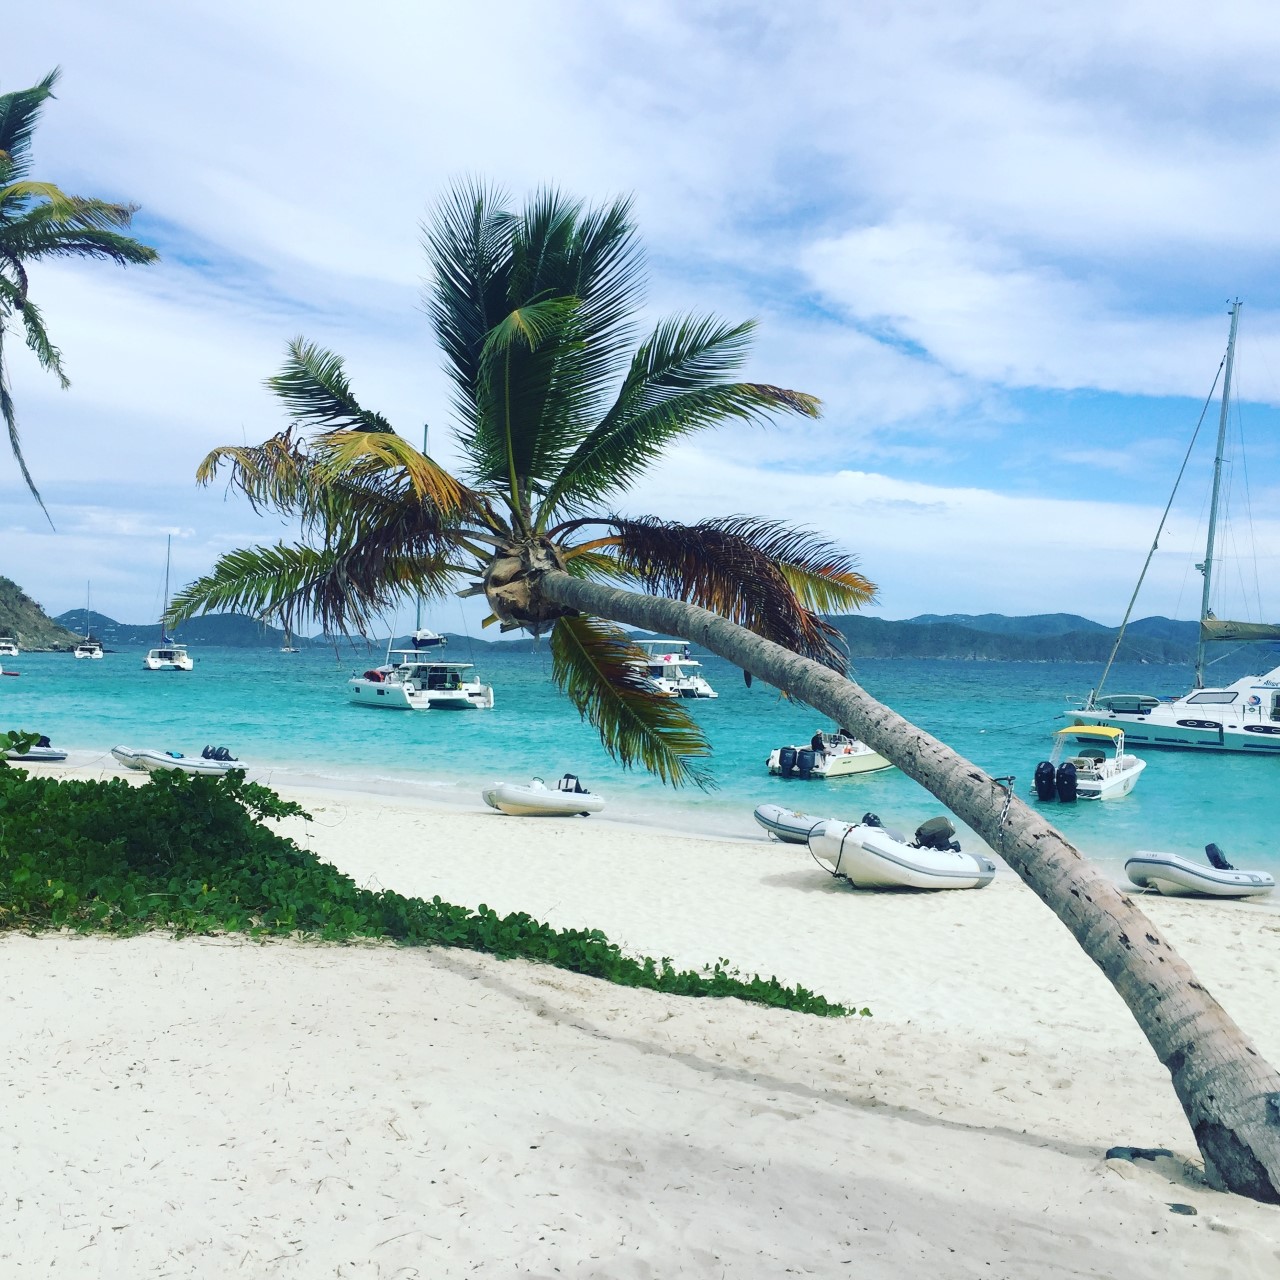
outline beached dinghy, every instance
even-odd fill
[[[810,831],[807,843],[812,854],[835,876],[844,878],[857,888],[905,887],[919,889],[965,889],[986,887],[995,876],[995,863],[985,856],[965,854],[952,839],[954,828],[946,818],[934,818],[917,829],[915,842],[909,842],[903,834],[884,828],[875,814],[867,814],[858,825],[827,820]]]
[[[824,823],[826,819],[788,809],[778,804],[768,803],[757,806],[754,812],[755,820],[772,836],[782,842],[806,846],[810,831]]]
[[[30,747],[26,752],[20,753],[15,749],[11,749],[6,752],[6,759],[20,763],[48,763],[65,761],[67,757],[67,752],[52,747],[48,737],[41,735],[37,744]]]
[[[111,749],[112,756],[120,763],[129,768],[150,771],[173,770],[196,775],[221,775],[232,769],[245,767],[243,763],[230,755],[226,748],[206,747],[202,756],[186,756],[181,753],[117,746]]]
[[[1205,847],[1211,866],[1205,866],[1175,854],[1142,850],[1126,861],[1125,869],[1131,881],[1142,888],[1152,889],[1166,895],[1236,898],[1267,894],[1275,888],[1274,878],[1266,872],[1239,870],[1226,861],[1217,845],[1211,844]]]
[[[542,779],[535,777],[530,783],[522,785],[503,783],[482,791],[482,797],[488,806],[511,816],[587,816],[601,811],[606,803],[602,796],[589,792],[574,774],[566,774],[548,789]]]

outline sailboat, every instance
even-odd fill
[[[144,668],[151,671],[168,670],[191,671],[194,665],[185,645],[174,642],[167,634],[164,620],[168,610],[171,551],[171,535],[167,537],[164,600],[161,616],[161,645],[151,649],[143,659]]]
[[[86,588],[86,603],[84,625],[84,639],[73,648],[73,658],[78,659],[98,660],[104,658],[104,651],[100,642],[91,635],[89,616],[90,612],[90,590],[91,584],[87,583]]]
[[[283,641],[280,652],[287,654],[296,654],[300,652],[299,648],[293,645],[290,626],[286,623],[284,627]]]
[[[1100,694],[1124,633],[1128,612],[1098,687],[1079,708],[1067,713],[1075,726],[1094,725],[1122,728],[1128,745],[1206,751],[1280,755],[1280,665],[1260,675],[1246,676],[1224,687],[1205,686],[1206,646],[1216,642],[1280,641],[1280,624],[1240,622],[1216,618],[1211,607],[1214,553],[1240,302],[1232,304],[1204,561],[1195,567],[1204,575],[1193,688],[1180,698],[1162,699],[1147,694]]]

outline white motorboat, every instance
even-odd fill
[[[19,647],[15,639],[9,636],[0,636],[0,656],[18,657],[20,652]]]
[[[245,765],[227,753],[225,748],[205,747],[205,753],[200,756],[187,756],[181,753],[123,746],[116,746],[111,749],[111,755],[120,763],[131,769],[151,771],[173,770],[196,775],[221,775],[233,769],[244,769]]]
[[[985,887],[995,877],[995,863],[988,857],[963,853],[950,837],[955,831],[947,819],[934,819],[917,830],[915,842],[909,842],[904,835],[867,820],[875,815],[865,815],[861,823],[849,824],[828,819],[810,831],[807,843],[812,854],[836,877],[847,879],[855,888],[969,889]]]
[[[73,650],[73,658],[80,660],[101,660],[104,656],[104,651],[101,643],[91,636],[87,636],[84,640],[78,643]]]
[[[1215,617],[1211,596],[1231,388],[1240,303],[1232,305],[1229,339],[1223,370],[1223,389],[1204,560],[1195,566],[1203,576],[1194,688],[1184,696],[1165,700],[1148,694],[1118,694],[1103,696],[1101,692],[1124,635],[1129,616],[1128,611],[1098,685],[1081,706],[1068,713],[1076,725],[1102,725],[1123,728],[1131,745],[1205,751],[1227,751],[1280,755],[1280,665],[1258,676],[1247,676],[1221,687],[1205,687],[1206,645],[1217,642],[1250,643],[1280,640],[1280,624],[1229,621]],[[1151,550],[1153,555],[1164,527],[1163,517]]]
[[[1055,732],[1051,758],[1036,765],[1033,787],[1040,801],[1109,800],[1129,794],[1146,765],[1147,761],[1124,752],[1125,732],[1117,727],[1085,725],[1068,727]],[[1069,754],[1074,742],[1076,754]]]
[[[61,762],[67,760],[67,752],[52,747],[48,737],[41,735],[36,744],[28,748],[27,752],[20,752],[15,749],[10,749],[5,753],[6,759],[20,763],[48,763]]]
[[[1139,851],[1124,864],[1129,880],[1139,887],[1177,896],[1207,896],[1223,898],[1237,898],[1268,894],[1276,887],[1274,878],[1265,872],[1236,869],[1218,855],[1221,866],[1199,864],[1179,855],[1165,852]],[[1208,848],[1216,851],[1216,845]]]
[[[841,731],[833,733],[818,732],[807,746],[796,745],[780,747],[771,752],[766,762],[769,773],[784,777],[798,777],[804,780],[813,778],[826,779],[878,771],[894,767],[890,761],[864,743]]]
[[[689,656],[690,643],[684,640],[635,640],[634,645],[646,654],[643,666],[646,677],[655,690],[669,697],[712,699],[719,697],[717,692],[699,672],[702,664]]]
[[[493,688],[470,673],[475,669],[472,664],[433,658],[429,654],[446,643],[444,638],[420,630],[414,632],[415,648],[399,650],[389,649],[386,663],[348,680],[349,695],[357,705],[396,710],[449,710],[492,709],[494,702]]]
[[[165,616],[168,610],[171,539],[171,534],[167,539],[166,562],[164,585],[164,603],[161,618],[161,645],[150,650],[143,660],[144,668],[151,671],[170,670],[192,671],[194,663],[185,645],[174,642],[168,635],[165,629]]]
[[[780,842],[807,846],[809,832],[828,820],[786,808],[775,803],[766,803],[755,807],[754,816],[757,823]]]
[[[526,785],[502,783],[482,791],[482,798],[489,807],[511,816],[587,816],[601,811],[605,804],[604,798],[585,789],[576,775],[566,774],[549,789],[542,779],[535,777]]]

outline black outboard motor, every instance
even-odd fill
[[[571,773],[567,773],[556,783],[556,790],[577,794],[589,794],[588,788],[583,787],[578,777]]]
[[[1059,801],[1064,802],[1073,802],[1077,801],[1078,787],[1077,770],[1075,765],[1069,761],[1064,761],[1058,767],[1056,777],[1056,784]]]
[[[927,820],[916,829],[914,840],[917,847],[941,851],[961,851],[959,843],[953,840],[956,828],[946,816],[940,816]]]
[[[797,770],[801,779],[807,780],[811,777],[816,760],[815,752],[810,748],[802,748],[798,751],[796,762]]]
[[[50,748],[51,746],[50,739],[45,735],[40,735],[36,746],[39,748]]]
[[[796,767],[797,750],[794,746],[781,747],[779,754],[779,765],[781,776],[789,777]]]
[[[1223,871],[1231,871],[1236,869],[1226,859],[1219,846],[1215,842],[1205,845],[1205,853],[1211,865],[1216,869]]]
[[[879,816],[873,812],[867,812],[861,817],[860,824],[873,827],[883,827],[883,824]]]
[[[1039,763],[1036,767],[1034,773],[1034,787],[1039,801],[1053,801],[1056,796],[1055,770],[1052,763],[1046,760]]]

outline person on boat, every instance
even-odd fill
[[[819,730],[812,737],[810,746],[815,753],[820,754],[824,752],[826,748],[825,737],[823,731]]]

